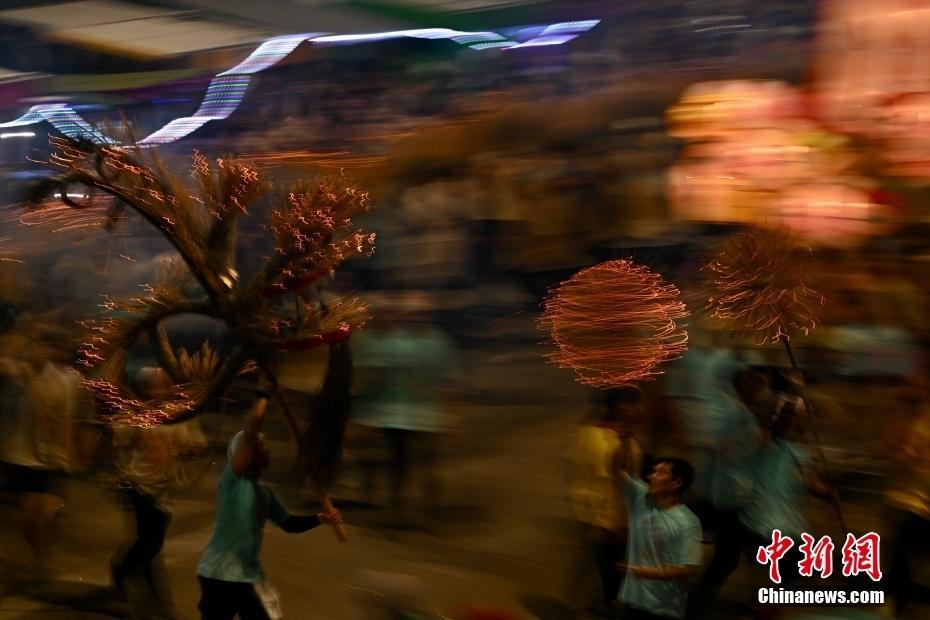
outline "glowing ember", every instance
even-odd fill
[[[688,333],[675,322],[689,316],[677,287],[667,283],[658,275],[627,260],[615,260],[584,269],[551,291],[544,303],[541,327],[549,330],[557,350],[548,356],[560,367],[573,368],[580,382],[599,388],[610,388],[652,378],[661,373],[656,370],[657,365],[680,357],[687,348]]]
[[[317,184],[299,184],[287,196],[281,208],[271,210],[270,229],[277,243],[276,253],[289,260],[292,265],[317,271],[327,272],[342,261],[354,255],[370,255],[374,247],[375,235],[352,229],[351,217],[368,210],[369,195],[353,186],[343,174],[337,174],[326,178]]]
[[[790,338],[792,332],[800,332],[806,335],[816,326],[816,308],[824,304],[824,297],[808,286],[809,274],[813,272],[811,249],[800,242],[797,236],[784,229],[752,229],[728,239],[719,254],[703,268],[709,273],[708,286],[710,290],[708,305],[713,317],[724,320],[731,331],[761,336],[761,343],[776,342],[783,338]]]
[[[144,402],[129,395],[116,384],[109,381],[96,379],[86,379],[84,383],[94,397],[97,404],[107,417],[109,423],[125,423],[145,428],[152,428],[172,419],[176,419],[194,410],[197,404],[197,399],[188,398],[184,391],[178,390],[173,398],[165,400]]]

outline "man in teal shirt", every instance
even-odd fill
[[[683,618],[686,610],[688,579],[698,571],[702,556],[702,530],[698,518],[680,502],[694,478],[693,466],[682,459],[669,457],[658,460],[648,478],[648,485],[619,469],[618,475],[622,483],[629,516],[629,529],[625,580],[619,597],[627,609],[626,618],[647,620],[657,618]],[[626,448],[621,446],[618,455]],[[619,458],[614,462],[623,463]]]
[[[242,620],[265,620],[269,617],[254,587],[265,578],[259,560],[264,523],[267,518],[288,533],[304,532],[323,523],[339,523],[343,519],[338,510],[306,516],[291,515],[279,502],[272,491],[258,479],[270,463],[270,455],[266,441],[261,432],[268,395],[260,389],[256,402],[249,414],[246,430],[240,432],[230,441],[227,462],[219,481],[219,506],[214,533],[200,561],[198,572],[202,594],[199,606],[202,620],[232,620],[237,613]]]

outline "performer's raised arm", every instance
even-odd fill
[[[232,468],[236,475],[241,476],[248,472],[257,452],[260,452],[261,436],[269,395],[265,390],[260,389],[256,391],[256,399],[249,412],[244,433],[232,457]]]

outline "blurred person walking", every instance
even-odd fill
[[[770,375],[756,369],[746,369],[738,373],[734,383],[744,406],[758,408],[760,412],[759,429],[745,463],[745,470],[733,477],[735,506],[717,537],[713,557],[699,585],[700,611],[714,617],[710,610],[723,583],[736,570],[743,554],[753,556],[759,548],[770,545],[775,528],[796,540],[808,530],[804,512],[804,498],[808,492],[820,497],[830,497],[831,491],[816,471],[810,454],[799,441],[803,431],[799,417],[805,411],[800,395],[801,378],[798,372],[777,369]],[[788,562],[782,572],[786,583],[796,583],[799,576],[796,562]],[[777,608],[766,608],[766,618],[777,612]],[[771,585],[765,581],[758,585]]]
[[[584,529],[584,553],[577,565],[571,565],[569,579],[569,595],[574,595],[578,590],[579,578],[587,575],[592,566],[597,568],[600,580],[600,595],[587,610],[593,614],[608,617],[618,612],[617,597],[622,583],[614,565],[624,560],[627,540],[627,510],[612,471],[615,454],[621,447],[621,438],[626,441],[627,449],[623,456],[623,469],[636,477],[640,476],[643,459],[643,446],[635,435],[642,413],[643,394],[638,388],[631,386],[609,390],[606,394],[603,405],[579,428],[571,458],[571,479],[569,497],[574,515]]]
[[[81,408],[81,389],[78,375],[64,364],[70,359],[67,347],[36,340],[31,334],[10,336],[6,343],[6,356],[0,359],[0,455],[13,493],[17,495],[21,531],[33,554],[35,578],[47,578],[50,568],[48,553],[55,538],[57,518],[64,505],[66,474],[79,460],[75,436],[75,420]]]
[[[303,533],[323,523],[333,524],[342,522],[342,514],[337,510],[310,515],[291,515],[280,503],[273,492],[261,480],[261,476],[270,464],[270,453],[267,441],[262,432],[269,394],[260,388],[247,419],[245,430],[238,433],[229,441],[226,463],[219,482],[219,505],[213,534],[200,561],[197,572],[201,588],[199,607],[202,620],[232,620],[238,613],[240,620],[267,620],[281,617],[277,593],[266,581],[259,559],[265,521],[270,520],[287,533]]]
[[[703,491],[713,511],[708,528],[714,532],[713,555],[702,577],[692,609],[703,609],[713,604],[722,585],[738,565],[745,542],[745,529],[741,523],[740,507],[746,505],[746,495],[751,491],[752,463],[763,441],[757,419],[746,404],[766,398],[769,388],[768,376],[749,368],[734,358],[727,357],[713,370],[712,381],[716,388],[714,395],[702,403],[710,418],[707,422],[709,457],[707,461],[709,472]]]
[[[381,324],[363,331],[356,343],[354,358],[358,361],[359,385],[354,417],[357,423],[380,429],[388,451],[389,505],[394,526],[405,526],[418,520],[409,514],[408,489],[412,477],[420,478],[422,483],[420,519],[424,518],[428,509],[438,507],[440,491],[439,468],[440,453],[439,434],[448,430],[447,412],[450,388],[457,373],[454,346],[444,331],[430,321],[431,300],[422,293],[410,293],[389,299],[378,315]],[[373,496],[373,463],[369,460],[365,484],[367,497]]]
[[[170,495],[185,486],[182,470],[186,461],[205,452],[207,442],[196,420],[146,429],[126,424],[113,428],[113,439],[116,450],[116,488],[123,506],[132,516],[133,536],[110,560],[110,574],[113,585],[123,596],[129,598],[126,586],[127,577],[138,576],[144,577],[146,599],[143,605],[131,605],[137,617],[169,619],[175,616],[173,601],[166,577],[163,562],[158,558],[164,543],[171,517],[168,506]],[[147,399],[164,398],[172,383],[164,372],[155,368],[142,368],[139,373],[137,393]]]

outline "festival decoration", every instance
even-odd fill
[[[883,169],[888,176],[909,180],[919,181],[930,178],[930,159],[927,155],[930,147],[930,92],[919,92],[900,95],[886,101],[876,113],[878,117],[871,127],[874,139],[880,144]]]
[[[832,247],[848,247],[867,236],[880,233],[887,228],[887,220],[891,210],[886,201],[890,201],[890,196],[870,190],[868,180],[856,183],[850,179],[850,183],[809,183],[786,186],[778,195],[777,209],[780,216],[778,220],[791,230],[820,245]]]
[[[889,0],[882,2],[863,2],[859,0],[826,0],[820,5],[815,55],[812,60],[811,101],[814,115],[825,124],[848,133],[869,137],[883,130],[882,107],[902,95],[907,96],[930,92],[930,67],[925,61],[929,46],[924,34],[930,21],[930,3],[925,0]]]
[[[236,376],[257,369],[266,375],[294,436],[304,473],[320,488],[332,482],[339,459],[348,413],[352,365],[346,341],[352,331],[366,323],[366,306],[356,298],[324,303],[320,294],[323,281],[347,258],[371,254],[375,236],[353,226],[352,218],[368,210],[368,195],[340,174],[312,182],[300,181],[272,201],[267,229],[275,245],[274,253],[254,275],[242,282],[234,266],[237,220],[271,188],[253,165],[227,157],[211,162],[199,153],[193,154],[190,185],[167,170],[152,152],[132,153],[125,149],[55,138],[50,162],[61,174],[36,186],[29,199],[33,224],[48,212],[53,227],[66,227],[67,212],[44,198],[54,192],[79,224],[86,224],[90,212],[116,226],[124,209],[131,208],[164,235],[178,255],[162,265],[155,283],[144,285],[142,294],[126,299],[104,299],[102,316],[84,323],[89,333],[79,352],[88,377],[85,383],[96,399],[106,421],[147,427],[178,422],[196,415],[224,392]],[[277,386],[273,359],[282,351],[309,349],[329,345],[330,365],[308,431],[300,430]],[[173,348],[163,322],[180,314],[200,314],[225,322],[236,345],[222,361],[205,349],[193,356]],[[140,338],[147,338],[160,366],[174,384],[161,398],[147,399],[137,396],[126,380],[125,361]],[[89,188],[85,194],[68,190],[81,186]],[[101,194],[113,198],[109,204],[102,202]]]
[[[243,61],[213,78],[199,107],[192,115],[174,119],[153,133],[135,142],[135,148],[150,147],[177,141],[198,130],[210,121],[227,119],[236,110],[244,98],[251,81],[251,76],[276,64],[292,53],[300,44],[307,42],[317,45],[343,45],[402,38],[434,40],[446,39],[475,50],[502,49],[510,50],[531,47],[561,45],[594,28],[601,20],[574,21],[514,29],[505,33],[485,31],[469,32],[443,28],[415,29],[375,33],[334,35],[319,33],[310,33],[278,36],[264,41]],[[0,128],[22,127],[46,121],[68,138],[112,145],[119,143],[93,127],[66,103],[46,103],[32,106],[27,112],[18,118],[0,124]]]
[[[789,339],[792,333],[808,334],[816,325],[818,307],[824,304],[824,298],[809,286],[812,251],[793,233],[784,229],[751,228],[747,231],[728,238],[719,252],[704,268],[708,275],[709,300],[707,304],[712,317],[722,319],[730,332],[753,335],[761,344]]]
[[[581,383],[604,389],[621,386],[652,378],[661,373],[655,369],[660,364],[680,357],[687,348],[688,333],[677,323],[689,315],[677,288],[646,268],[627,260],[613,260],[582,270],[552,290],[545,300],[540,326],[549,332],[556,350],[549,355],[550,360],[561,367],[573,369]]]
[[[668,109],[666,116],[669,135],[686,140],[716,138],[732,134],[735,129],[771,129],[773,119],[795,118],[802,104],[798,92],[786,83],[774,80],[724,80],[696,83],[688,86],[675,104]]]
[[[893,179],[898,192],[926,185],[930,172],[928,117],[930,113],[930,64],[924,61],[928,45],[922,33],[930,22],[930,0],[889,0],[885,2],[863,2],[859,0],[825,0],[820,3],[809,81],[800,87],[769,80],[740,80],[701,82],[688,86],[667,114],[669,134],[691,143],[669,175],[668,194],[673,211],[684,220],[736,223],[764,223],[792,228],[817,243],[847,247],[887,232],[903,200],[889,193],[884,181]]]
[[[868,175],[868,166],[853,139],[812,117],[808,94],[796,87],[777,81],[738,80],[696,83],[688,87],[667,113],[670,135],[690,141],[668,173],[667,194],[673,213],[685,220],[782,226],[802,233],[815,243],[836,246],[849,246],[886,231],[890,205],[879,202],[879,183]],[[920,144],[912,136],[920,134],[911,130],[908,140]]]

